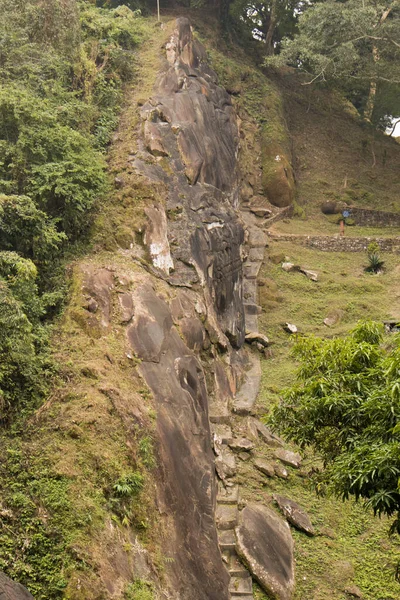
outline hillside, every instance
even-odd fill
[[[8,121],[2,133],[0,228],[9,237],[0,245],[0,290],[12,312],[13,337],[0,339],[4,372],[0,370],[2,420],[0,482],[0,571],[25,586],[36,600],[262,600],[275,597],[279,600],[349,600],[355,585],[364,600],[397,600],[400,586],[393,576],[400,557],[400,541],[387,536],[388,523],[365,511],[361,505],[315,494],[310,477],[319,458],[302,451],[302,466],[278,477],[276,449],[258,432],[280,397],[282,388],[294,383],[296,364],[290,354],[292,340],[281,324],[294,322],[301,333],[327,337],[346,334],[361,318],[400,319],[398,227],[347,226],[344,241],[354,238],[394,238],[393,250],[382,252],[386,270],[379,275],[365,273],[366,252],[331,252],[307,245],[298,236],[338,236],[337,215],[322,215],[320,203],[331,199],[381,211],[400,212],[400,145],[365,124],[336,93],[306,86],[291,72],[262,71],[252,54],[222,35],[210,11],[176,9],[163,16],[163,24],[119,6],[116,10],[66,2],[75,7],[54,42],[24,35],[30,19],[22,22],[7,70],[7,87],[0,99]],[[253,573],[252,561],[237,542],[247,509],[270,515],[261,524],[277,522],[289,558],[276,595],[268,579]],[[272,499],[274,493],[290,496],[307,512],[317,533],[312,538],[287,525]],[[286,260],[318,273],[318,282],[281,268]],[[62,52],[62,40],[67,31],[77,46],[73,60]],[[255,467],[256,460],[275,461],[276,471],[268,478]],[[267,352],[249,343],[261,334],[269,337]],[[12,86],[24,89],[22,110],[15,105]],[[13,587],[5,600],[32,597]],[[255,530],[249,546],[264,542]],[[11,319],[7,310],[0,314],[4,328]],[[292,444],[280,441],[281,449],[296,451]],[[37,134],[35,152],[29,144],[30,135]],[[25,62],[19,70],[20,41]],[[54,76],[55,65],[63,72],[63,79]],[[44,65],[36,59],[46,47]],[[48,243],[43,254],[37,250],[43,240]],[[28,76],[37,67],[40,78]],[[330,328],[322,321],[334,316]],[[32,235],[31,222],[40,223]]]

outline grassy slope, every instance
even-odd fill
[[[259,405],[260,414],[267,414],[271,406],[279,400],[279,389],[294,382],[296,366],[290,355],[290,342],[281,325],[286,321],[295,323],[302,333],[326,336],[345,334],[360,318],[400,318],[399,255],[384,254],[386,269],[381,276],[365,274],[366,256],[358,253],[326,253],[301,247],[288,242],[272,241],[269,252],[270,257],[286,256],[295,263],[319,272],[319,282],[311,282],[302,274],[285,272],[270,260],[265,261],[261,275],[260,300],[264,310],[261,319],[261,327],[274,343],[271,360],[263,360],[263,377]],[[307,209],[304,217],[276,224],[274,230],[288,233],[335,234],[338,228],[318,211],[321,200],[334,196],[347,199],[342,180],[347,176],[353,203],[385,210],[399,210],[400,160],[400,146],[378,134],[374,134],[345,109],[337,98],[328,94],[301,89],[292,78],[292,85],[287,79],[282,86],[297,163],[299,202]],[[394,580],[394,571],[400,556],[399,540],[387,538],[388,521],[376,519],[361,506],[330,498],[318,498],[311,488],[306,473],[313,460],[310,456],[302,473],[292,472],[288,481],[266,480],[253,472],[244,472],[249,495],[267,499],[275,492],[282,493],[298,501],[309,513],[320,535],[312,539],[294,531],[297,575],[296,600],[348,599],[343,590],[351,584],[357,584],[365,600],[396,599],[400,594],[400,584]],[[347,229],[346,235],[399,235],[399,231],[353,227]],[[336,310],[340,315],[340,321],[333,328],[327,328],[322,320]],[[376,168],[371,168],[371,147],[377,158]],[[381,162],[386,149],[386,166]]]

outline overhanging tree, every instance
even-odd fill
[[[383,326],[372,322],[362,322],[347,337],[324,340],[316,337],[299,338],[294,349],[294,355],[302,362],[298,374],[298,383],[285,392],[282,402],[273,412],[272,422],[283,434],[303,447],[311,447],[323,458],[324,470],[316,476],[318,484],[326,486],[345,499],[353,497],[357,500],[365,500],[367,505],[372,508],[375,514],[393,517],[391,531],[400,533],[400,334],[393,336],[383,344]]]

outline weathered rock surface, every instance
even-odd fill
[[[233,408],[234,412],[240,415],[247,415],[251,413],[259,391],[261,376],[261,368],[259,359],[251,356],[251,367],[247,372],[245,381],[237,394],[233,404]]]
[[[281,495],[274,495],[273,498],[287,520],[290,523],[299,530],[304,532],[311,537],[315,535],[315,530],[307,513],[303,510],[299,504]]]
[[[276,600],[291,600],[294,588],[294,572],[293,541],[288,524],[281,519],[274,511],[260,504],[249,504],[240,514],[239,523],[236,529],[237,551],[245,562],[254,578],[258,581],[262,588]]]
[[[230,448],[237,451],[251,451],[254,447],[254,443],[249,440],[250,439],[242,438],[234,438],[229,444]]]
[[[261,472],[269,477],[273,477],[275,474],[275,470],[273,465],[262,459],[255,459],[254,464],[255,468]]]
[[[287,450],[281,448],[276,450],[274,454],[275,457],[285,464],[294,468],[299,468],[301,464],[302,460],[300,454]]]
[[[6,576],[4,573],[0,572],[0,600],[33,600],[34,597],[29,593],[29,591],[20,584],[15,582]]]
[[[199,281],[205,288],[205,298],[209,313],[215,311],[214,326],[222,331],[235,347],[240,347],[244,339],[244,310],[242,300],[242,263],[240,250],[244,239],[244,232],[235,212],[238,202],[238,176],[236,162],[239,138],[235,112],[229,94],[217,84],[217,77],[207,63],[205,50],[201,44],[193,39],[190,23],[185,17],[176,20],[176,28],[167,46],[167,62],[157,81],[153,97],[142,107],[141,114],[144,124],[144,141],[140,157],[135,157],[132,164],[135,169],[154,181],[160,181],[167,190],[166,198],[167,212],[172,211],[177,217],[168,223],[168,238],[174,241],[169,245],[165,232],[163,212],[160,206],[151,207],[153,223],[145,238],[153,264],[168,273],[174,268],[173,280],[183,283]],[[170,167],[168,173],[158,165],[149,165],[152,156],[168,156]],[[150,158],[146,163],[146,152]]]
[[[260,344],[264,347],[267,347],[270,343],[270,342],[267,336],[258,332],[249,332],[251,333],[247,333],[245,337],[245,341],[250,344],[256,343]]]
[[[169,518],[168,555],[174,559],[168,571],[176,590],[176,597],[204,600],[228,600],[228,586],[229,578],[220,555],[214,518],[214,508],[216,495],[214,469],[214,458],[210,442],[207,395],[203,370],[199,361],[182,340],[174,325],[170,309],[167,303],[156,295],[151,286],[142,284],[136,287],[132,293],[135,313],[132,323],[127,330],[128,341],[134,351],[142,360],[140,372],[153,393],[157,409],[157,436],[159,447],[158,501],[161,509]]]
[[[264,444],[270,447],[282,447],[284,444],[283,440],[273,433],[271,432],[269,428],[260,421],[252,417],[248,417],[247,424],[247,428],[250,439],[257,441],[260,437]]]

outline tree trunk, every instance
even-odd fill
[[[277,22],[277,0],[272,0],[270,13],[270,17],[266,34],[266,53],[268,57],[274,55],[273,37],[274,35]]]
[[[375,105],[376,94],[377,88],[377,84],[376,79],[373,78],[370,83],[369,95],[367,101],[364,112],[364,116],[368,121],[372,120],[373,113]],[[379,59],[379,55],[377,47],[374,45],[372,50],[373,58],[375,65]]]

